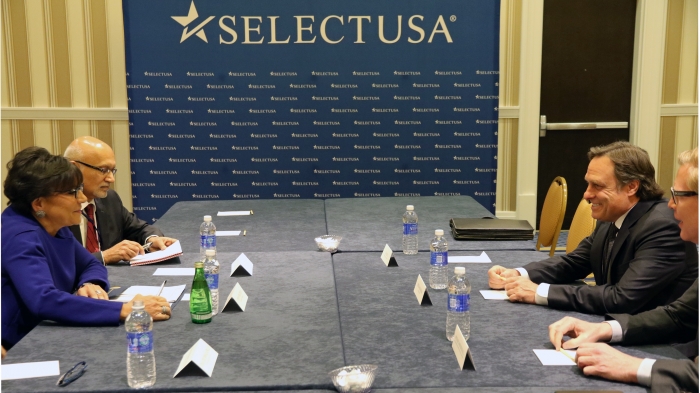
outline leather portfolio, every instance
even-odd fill
[[[527,220],[487,218],[451,218],[450,225],[453,237],[457,240],[533,240],[534,236],[534,230]]]

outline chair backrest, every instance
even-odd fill
[[[552,182],[545,198],[540,218],[540,226],[536,248],[539,252],[541,246],[551,246],[550,251],[550,256],[554,255],[556,245],[561,229],[566,209],[567,199],[567,185],[564,177],[556,177]]]
[[[591,215],[591,205],[585,199],[581,199],[573,217],[568,235],[566,249],[566,253],[569,253],[578,247],[581,241],[592,233],[596,226],[596,220]]]

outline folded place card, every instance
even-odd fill
[[[452,342],[452,348],[457,358],[460,368],[460,370],[464,370],[465,366],[472,370],[475,370],[475,365],[473,361],[472,355],[468,345],[458,325],[457,325],[455,329],[455,333],[454,338]]]
[[[2,364],[0,373],[2,380],[7,380],[22,379],[55,376],[60,374],[59,361],[45,361],[43,362],[17,363],[18,364]]]
[[[219,211],[216,216],[235,216],[252,215],[254,211],[250,210],[247,210],[243,211]]]
[[[203,373],[207,375],[205,376],[211,377],[219,353],[216,351],[208,344],[204,340],[200,338],[184,355],[173,377],[174,378],[179,375],[195,375]]]
[[[222,309],[222,312],[229,311],[244,311],[247,303],[248,297],[238,282],[236,284],[228,296],[225,304]]]
[[[398,264],[396,260],[393,256],[393,252],[389,246],[390,245],[386,244],[381,256],[381,258],[384,263],[387,267],[398,267]]]
[[[505,290],[481,290],[478,292],[480,292],[484,299],[491,300],[508,300],[508,297]]]
[[[239,236],[241,233],[241,231],[216,231],[216,235],[217,237],[234,236]]]
[[[576,350],[567,350],[557,351],[553,349],[533,349],[533,350],[543,366],[575,366],[576,364],[575,360],[576,354]]]
[[[492,263],[485,251],[481,251],[483,252],[478,256],[455,256],[451,255],[447,258],[449,263]]]
[[[419,273],[414,289],[414,293],[420,305],[432,305],[426,286],[420,274]]]
[[[239,276],[253,276],[253,264],[245,254],[241,253],[239,257],[232,263],[230,277]]]

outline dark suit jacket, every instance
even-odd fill
[[[692,286],[677,300],[667,306],[661,307],[635,315],[621,314],[614,314],[606,315],[607,319],[616,319],[620,324],[624,334],[622,344],[646,344],[688,341],[698,336],[698,283],[697,278]],[[652,368],[652,392],[659,392],[698,391],[698,364],[690,360],[664,360],[656,360]]]
[[[102,250],[107,250],[123,240],[130,240],[143,244],[146,238],[153,235],[163,236],[163,234],[157,227],[150,225],[144,221],[137,218],[135,214],[126,209],[117,193],[113,190],[109,190],[106,198],[95,198],[97,223],[98,227],[100,245]],[[78,241],[82,243],[82,236],[78,224],[70,227],[71,231]],[[100,262],[104,262],[101,253],[99,252],[93,254]]]
[[[604,272],[604,245],[611,222],[599,222],[593,234],[582,241],[576,250],[568,254],[524,265],[533,283],[551,283],[548,295],[548,306],[555,308],[595,314],[615,312],[632,314],[668,304],[682,295],[698,276],[698,255],[695,244],[680,240],[680,230],[671,210],[666,205],[666,200],[640,201],[630,210],[619,231],[612,250],[612,262]],[[595,274],[596,286],[580,285],[571,285],[574,281],[584,278],[591,272]]]

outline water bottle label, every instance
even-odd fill
[[[210,289],[218,289],[219,274],[209,274],[205,273],[205,278]]]
[[[406,235],[417,235],[418,231],[418,227],[417,223],[404,223],[403,226],[403,234]]]
[[[469,310],[470,298],[470,294],[448,294],[448,298],[447,305],[448,311],[457,312],[468,312]]]
[[[128,349],[128,353],[142,353],[149,352],[153,350],[153,338],[152,331],[147,332],[127,332]]]
[[[200,247],[207,249],[216,247],[216,236],[214,235],[201,235],[200,238]]]
[[[449,252],[446,251],[442,252],[431,252],[431,257],[430,262],[432,266],[447,266],[448,264],[448,253]]]

